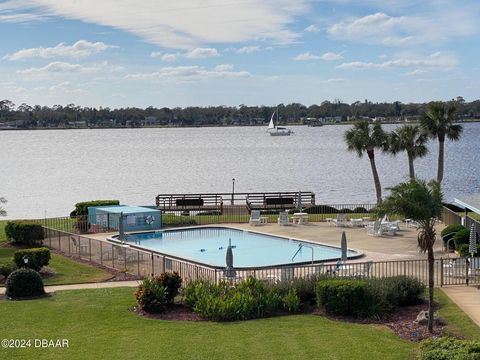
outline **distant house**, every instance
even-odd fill
[[[145,126],[152,126],[159,125],[161,121],[154,116],[146,116],[143,122],[144,127]]]

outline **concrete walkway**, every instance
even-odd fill
[[[475,286],[450,286],[448,287],[443,287],[442,289],[452,301],[456,303],[479,327],[480,325],[480,290]]]
[[[45,286],[45,290],[48,294],[56,291],[67,290],[90,289],[108,288],[127,287],[136,287],[140,284],[141,280],[134,280],[132,281],[113,281],[109,282],[89,283],[78,284],[66,285],[61,285]],[[0,295],[5,295],[5,287],[0,287]]]

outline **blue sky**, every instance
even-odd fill
[[[385,0],[319,0],[315,1],[301,0],[101,0],[10,0],[0,2],[0,32],[2,36],[0,55],[0,99],[10,99],[18,105],[22,103],[48,105],[72,103],[83,106],[125,107],[211,105],[269,105],[298,102],[308,105],[336,99],[351,103],[357,100],[419,102],[450,99],[461,95],[468,101],[480,98],[479,32],[480,4],[477,0],[405,0],[401,1]]]

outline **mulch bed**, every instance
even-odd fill
[[[427,338],[441,336],[445,334],[445,325],[435,325],[433,334],[429,334],[427,325],[421,325],[413,323],[420,311],[427,310],[428,306],[424,304],[401,308],[386,318],[381,320],[361,319],[355,319],[337,316],[332,316],[326,314],[315,306],[308,306],[302,309],[301,313],[323,316],[332,320],[363,324],[375,324],[387,326],[398,336],[403,339],[416,342],[423,340]],[[177,321],[206,321],[182,303],[179,303],[168,309],[164,313],[156,314],[148,313],[137,307],[129,309],[138,315],[153,319]],[[280,313],[276,316],[282,316],[288,314]]]

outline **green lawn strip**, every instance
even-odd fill
[[[111,278],[111,274],[101,269],[85,264],[73,261],[63,256],[55,254],[52,254],[52,256],[49,267],[55,270],[56,274],[55,275],[44,280],[44,285],[58,285],[83,283],[104,281]],[[16,249],[12,248],[0,248],[0,263],[10,262]]]
[[[128,310],[134,303],[133,289],[128,288],[59,291],[51,297],[27,301],[0,301],[0,312],[2,316],[1,338],[67,338],[70,344],[69,349],[0,349],[0,358],[73,359],[137,359],[141,358],[166,359],[304,359],[310,358],[333,359],[412,359],[417,345],[400,339],[387,329],[382,327],[328,320],[320,316],[308,315],[299,315],[230,323],[165,321],[148,319],[136,315]]]
[[[441,304],[441,307],[438,312],[439,316],[448,323],[447,330],[454,335],[476,340],[480,339],[480,328],[440,289],[436,289],[435,294],[435,300]]]
[[[2,242],[6,242],[7,238],[6,239],[5,228],[7,221],[3,220],[0,220],[0,243]]]

